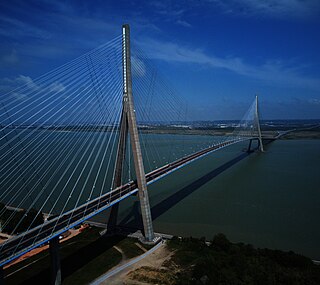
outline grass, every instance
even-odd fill
[[[121,248],[124,252],[127,258],[131,258],[135,257],[144,253],[145,252],[134,243],[138,242],[136,239],[132,238],[126,238],[119,242],[119,243],[117,246]]]
[[[172,285],[175,283],[175,279],[176,279],[173,272],[166,269],[158,269],[151,267],[147,266],[143,266],[133,271],[132,270],[129,274],[130,278],[133,280],[150,284],[167,285]]]
[[[122,236],[99,236],[100,229],[92,227],[86,230],[82,233],[65,242],[60,245],[61,268],[62,274],[62,284],[66,285],[77,284],[77,285],[86,284],[103,274],[116,265],[122,260],[122,254],[113,247],[114,246],[121,248],[126,258],[132,258],[144,252],[135,244],[138,240],[131,238],[126,238]],[[49,251],[47,250],[9,267],[5,272],[6,276],[13,272],[14,274],[6,278],[6,284],[10,285],[27,284],[50,284],[50,260]]]
[[[121,261],[122,257],[120,253],[116,250],[114,248],[110,248],[87,263],[79,269],[68,276],[64,278],[62,284],[67,285],[71,285],[78,284],[76,285],[86,284],[103,274],[110,269],[115,266]]]

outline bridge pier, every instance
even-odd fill
[[[117,226],[117,222],[119,207],[119,203],[115,203],[111,208],[111,209],[108,222],[107,225],[107,232],[111,234],[115,233]]]
[[[122,29],[123,47],[122,61],[123,65],[123,93],[122,110],[119,133],[119,139],[116,162],[113,187],[115,188],[122,185],[122,174],[126,151],[126,146],[129,134],[130,136],[130,142],[132,149],[134,165],[136,175],[141,212],[144,230],[145,241],[151,243],[155,241],[150,207],[145,173],[142,156],[138,130],[136,116],[134,106],[132,91],[131,57],[130,52],[130,32],[129,25],[123,25]],[[117,221],[118,206],[113,205],[108,222],[108,227],[110,226],[111,231],[115,229]]]
[[[263,143],[262,142],[262,138],[260,139],[258,139],[258,149],[261,151],[259,152],[264,152]]]
[[[59,245],[59,236],[58,236],[56,237],[55,237],[49,241],[49,247],[51,263],[51,277],[50,284],[53,285],[61,285],[61,266],[60,262]]]
[[[153,228],[150,205],[148,196],[146,179],[143,162],[140,143],[134,106],[132,91],[131,61],[130,48],[130,32],[129,25],[123,25],[123,78],[124,82],[123,95],[123,112],[125,112],[126,117],[128,121],[128,129],[130,136],[130,141],[132,148],[134,164],[136,174],[141,212],[143,223],[144,230],[144,234],[146,242],[153,242],[155,238]]]
[[[4,285],[5,283],[5,278],[3,266],[0,266],[0,285]]]
[[[262,143],[262,139],[256,138],[252,139],[251,140],[250,138],[249,143],[247,150],[247,153],[250,153],[255,151],[256,150],[261,151],[259,152],[264,152],[264,149]],[[253,149],[251,149],[252,147],[252,142],[253,140],[257,140],[257,144],[256,149],[253,145]]]
[[[247,148],[247,153],[253,152],[251,151],[252,139],[250,139],[249,141],[248,150]]]
[[[262,136],[261,132],[260,123],[258,107],[258,97],[256,94],[255,103],[256,101],[255,108],[256,106],[255,111],[255,123],[257,128],[258,134],[258,149],[262,152],[264,152],[264,149],[262,140]]]

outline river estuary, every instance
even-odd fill
[[[293,251],[304,254],[315,259],[320,259],[320,229],[319,225],[320,209],[320,140],[280,140],[270,144],[266,149],[266,153],[254,153],[230,165],[225,164],[243,153],[241,146],[237,145],[223,149],[197,161],[153,184],[149,188],[150,198],[153,209],[154,225],[156,231],[176,235],[212,238],[215,233],[223,232],[231,241],[250,243],[258,247],[266,247]],[[124,223],[132,222],[137,207],[136,198],[121,203],[120,220]]]

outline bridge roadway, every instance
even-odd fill
[[[117,188],[74,209],[67,212],[60,216],[46,222],[26,232],[12,238],[0,246],[0,266],[4,265],[33,249],[47,242],[51,239],[62,234],[62,233],[75,226],[94,216],[138,191],[136,181],[132,181]],[[217,144],[177,160],[146,174],[146,179],[148,185],[197,159],[217,150],[233,144],[252,139],[255,138],[245,138],[243,139],[234,139]]]

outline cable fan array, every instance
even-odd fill
[[[37,226],[41,226],[36,235],[41,235],[41,228],[45,227],[44,216],[48,219],[54,217],[56,224],[51,228],[49,234],[53,235],[60,219],[66,212],[70,212],[66,228],[73,222],[74,213],[89,202],[111,192],[113,186],[114,170],[119,134],[119,126],[122,109],[123,86],[122,69],[122,35],[105,44],[34,80],[30,80],[25,84],[2,96],[0,103],[0,126],[1,130],[0,147],[0,219],[2,231],[12,234],[26,233]],[[203,135],[191,136],[184,131],[189,129],[187,114],[187,105],[178,93],[158,70],[153,63],[138,46],[133,45],[131,57],[133,81],[133,94],[145,169],[146,173],[196,152],[231,140],[241,140],[256,136],[256,104],[252,105],[233,135],[216,137]],[[129,136],[122,176],[122,184],[135,180],[132,153]]]
[[[190,135],[190,130],[192,126],[191,120],[188,116],[188,107],[187,103],[166,77],[155,64],[155,62],[136,44],[132,44],[132,58],[133,92],[142,148],[145,168],[147,172],[154,170],[159,167],[196,152],[203,149],[230,139],[230,137],[221,136],[199,135]]]
[[[234,129],[232,135],[235,139],[239,139],[257,138],[259,135],[259,119],[257,109],[258,111],[257,101],[255,98],[254,100],[247,111],[243,117]]]
[[[0,177],[1,200],[0,218],[2,230],[11,234],[15,234],[26,231],[42,222],[42,214],[46,213],[46,217],[62,215],[65,211],[76,208],[84,202],[100,196],[111,189],[118,127],[122,108],[122,38],[119,36],[107,43],[54,70],[12,91],[4,96],[0,104],[1,111],[0,118],[1,129],[0,150],[0,160],[1,164]]]

